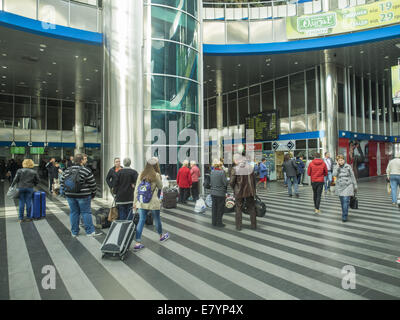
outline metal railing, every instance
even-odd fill
[[[102,9],[96,5],[76,0],[0,0],[0,10],[1,10],[44,22],[48,25],[59,25],[73,28],[102,33]]]
[[[203,20],[248,20],[271,19],[275,19],[284,18],[290,16],[299,16],[305,14],[310,14],[338,9],[342,9],[359,5],[375,2],[379,0],[304,0],[300,1],[286,0],[275,0],[271,1],[247,2],[240,3],[220,2],[203,2]]]

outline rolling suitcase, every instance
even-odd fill
[[[118,257],[122,260],[124,260],[127,252],[133,240],[136,230],[136,226],[133,221],[125,220],[117,220],[112,222],[111,226],[107,235],[101,247],[102,257],[103,258],[107,256],[112,257]]]
[[[46,194],[47,193],[38,191],[33,193],[33,199],[31,208],[30,217],[28,218],[34,219],[38,219],[42,218],[46,216]]]
[[[175,191],[165,191],[163,192],[162,207],[166,209],[177,208],[177,199],[178,193]]]

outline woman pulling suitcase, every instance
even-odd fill
[[[147,161],[145,168],[140,174],[136,184],[134,198],[134,210],[138,209],[139,215],[139,221],[136,232],[136,243],[133,250],[139,250],[144,248],[144,246],[141,242],[141,237],[148,212],[151,211],[157,231],[160,236],[160,242],[166,241],[169,237],[168,233],[163,234],[162,225],[160,217],[160,210],[161,206],[159,196],[159,191],[162,190],[162,182],[158,159],[153,157]]]

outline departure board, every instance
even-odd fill
[[[278,113],[279,112],[275,111],[270,113],[261,113],[249,115],[246,119],[245,129],[254,129],[254,142],[273,140],[278,139],[279,131]]]

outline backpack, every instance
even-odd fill
[[[148,203],[151,201],[154,191],[152,193],[151,188],[151,183],[145,180],[142,180],[138,187],[138,191],[137,200],[141,203]]]
[[[71,169],[69,173],[65,178],[64,183],[64,192],[71,193],[79,193],[81,189],[82,185],[81,184],[79,171],[80,173],[80,171],[79,167],[78,169]]]

